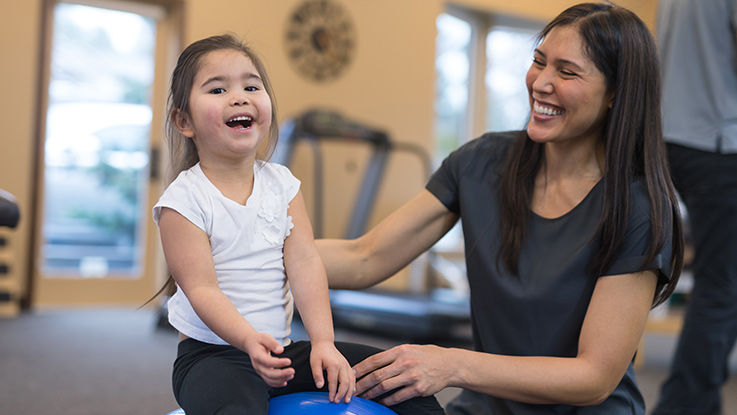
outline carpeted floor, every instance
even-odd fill
[[[176,337],[173,331],[156,328],[156,314],[153,310],[106,309],[72,310],[26,313],[16,318],[0,320],[0,415],[163,415],[176,408],[170,387],[170,369],[175,355]],[[669,357],[672,352],[673,338],[650,335],[646,340],[646,366],[638,370],[638,381],[649,405],[655,400],[660,382],[664,378]],[[337,329],[336,339],[373,344],[380,347],[389,347],[397,342],[389,339]],[[732,379],[724,390],[725,402],[725,415],[737,415],[737,380]],[[458,392],[453,389],[447,389],[437,396],[444,404]],[[303,335],[299,327],[295,327],[295,339]]]

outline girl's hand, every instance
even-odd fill
[[[398,390],[380,401],[384,405],[391,406],[411,398],[421,396],[427,396],[437,393],[448,385],[454,372],[452,364],[453,360],[446,357],[448,349],[430,345],[408,345],[404,344],[373,355],[358,363],[354,368],[355,376],[361,380],[357,384],[356,394],[368,399],[372,399],[392,390]]]
[[[271,354],[281,354],[284,350],[283,346],[272,336],[265,333],[258,332],[247,338],[245,348],[251,360],[253,366],[256,371],[270,387],[283,387],[287,385],[287,382],[293,378],[295,373],[294,369],[290,367],[291,361],[289,358],[278,358]]]
[[[353,395],[355,390],[355,375],[350,365],[343,355],[339,352],[332,341],[325,341],[317,343],[312,343],[312,348],[310,358],[310,363],[313,376],[317,388],[322,388],[325,382],[323,371],[327,371],[327,377],[329,396],[330,402],[339,402],[344,399],[347,404]]]

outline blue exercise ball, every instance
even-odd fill
[[[307,415],[396,415],[396,413],[388,408],[378,403],[358,397],[352,397],[351,403],[333,403],[329,401],[327,392],[298,392],[269,399],[270,406],[268,415],[292,415],[296,414]],[[181,409],[177,409],[166,415],[185,415],[185,412]]]
[[[396,413],[388,408],[376,402],[358,397],[353,397],[349,403],[334,403],[329,401],[327,392],[300,392],[280,396],[270,399],[269,415],[290,415],[294,414],[311,415],[396,415]]]

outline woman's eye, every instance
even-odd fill
[[[559,72],[565,76],[567,76],[572,77],[577,75],[576,73],[566,70],[562,70]]]
[[[223,88],[217,87],[219,88],[214,88],[209,92],[212,94],[221,94],[225,92],[225,89]]]
[[[537,65],[538,66],[544,66],[544,65],[543,61],[537,58],[533,58],[532,60],[533,64]]]

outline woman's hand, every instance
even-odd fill
[[[386,351],[371,356],[354,366],[355,373],[358,380],[356,394],[371,400],[392,390],[397,389],[393,394],[381,400],[382,405],[391,406],[416,396],[428,396],[436,393],[449,385],[450,380],[454,373],[451,359],[447,356],[451,350],[431,345],[400,345]]]
[[[313,376],[317,388],[322,388],[325,382],[323,371],[327,372],[327,377],[329,396],[330,402],[339,402],[342,400],[349,402],[354,393],[356,385],[356,378],[350,365],[343,355],[339,352],[332,341],[323,341],[311,344],[310,364]]]
[[[245,348],[255,370],[270,387],[283,387],[287,385],[287,382],[293,378],[295,373],[294,369],[290,367],[291,361],[289,358],[281,358],[273,356],[272,354],[281,354],[284,350],[283,346],[272,336],[266,333],[258,332],[247,337]]]

